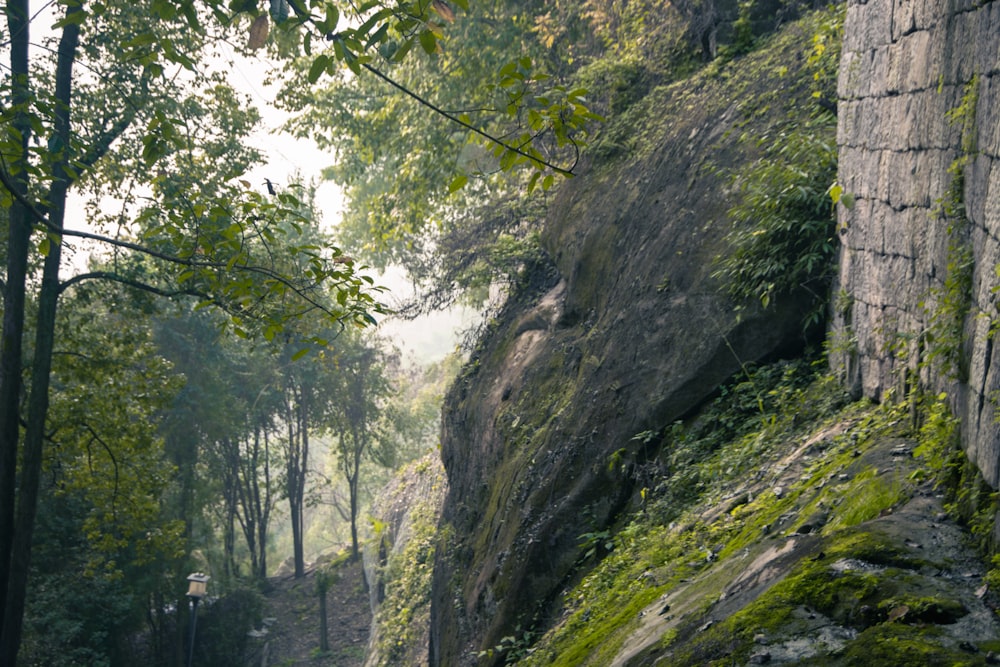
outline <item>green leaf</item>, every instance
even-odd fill
[[[829,189],[829,195],[834,205],[840,202],[841,197],[844,191],[843,187],[838,183],[835,182]]]
[[[152,33],[142,33],[125,42],[122,46],[124,48],[132,48],[149,45],[156,42],[156,36]]]
[[[270,13],[276,24],[282,23],[288,20],[289,16],[290,8],[287,0],[270,0]]]
[[[73,24],[82,25],[89,16],[88,12],[80,10],[81,11],[74,11],[69,13],[53,25],[53,29],[60,29]]]
[[[432,55],[437,51],[438,47],[437,37],[429,30],[420,33],[419,40],[422,47],[427,54]]]
[[[330,59],[328,55],[324,54],[321,54],[315,58],[308,72],[307,78],[310,84],[315,83],[330,64]]]
[[[197,13],[192,2],[183,2],[181,5],[181,10],[187,20],[189,27],[197,31],[200,29],[200,23],[198,19]]]
[[[414,41],[413,39],[408,39],[401,43],[392,56],[392,61],[396,63],[401,62],[412,48]]]
[[[452,194],[462,189],[468,182],[468,176],[464,174],[460,174],[453,179],[449,185],[449,194]]]
[[[338,7],[332,2],[325,3],[326,15],[323,28],[330,32],[335,31],[339,22],[340,14]]]
[[[527,191],[529,194],[533,192],[537,185],[538,181],[541,176],[541,171],[535,171],[529,180],[527,187]]]
[[[376,24],[385,21],[391,14],[391,10],[384,8],[383,9],[375,13],[367,19],[365,23],[360,26],[357,30],[357,34],[362,37],[369,34]],[[382,28],[388,28],[388,24],[384,23],[383,24]],[[371,38],[368,43],[372,43]]]
[[[304,347],[293,354],[292,358],[291,356],[292,361],[297,361],[301,359],[309,353],[310,349],[309,347]]]
[[[389,23],[383,23],[370,37],[367,42],[367,47],[377,43],[381,44],[385,42],[387,38],[389,27]]]

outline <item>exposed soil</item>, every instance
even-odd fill
[[[327,622],[329,651],[321,653],[319,649],[320,622],[319,605],[313,568],[309,568],[303,578],[297,579],[290,575],[270,578],[271,589],[266,596],[265,618],[269,619],[267,634],[259,639],[261,643],[257,665],[289,667],[302,666],[360,667],[363,663],[371,621],[371,614],[360,561],[343,566],[338,571],[340,575],[327,592]]]

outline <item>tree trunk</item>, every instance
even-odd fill
[[[7,250],[7,270],[4,292],[3,330],[0,336],[0,635],[7,622],[5,614],[14,532],[17,456],[19,439],[22,357],[27,266],[31,227],[30,213],[17,196],[24,197],[28,191],[28,172],[27,167],[28,143],[32,133],[28,114],[17,113],[12,122],[12,128],[20,133],[20,155],[7,156],[15,199],[9,211]],[[27,0],[13,0],[5,4],[10,31],[11,105],[14,109],[27,107],[29,97],[28,74],[29,18]]]
[[[300,394],[299,417],[299,441],[300,449],[298,495],[298,538],[294,549],[296,577],[301,577],[305,575],[304,552],[304,502],[308,456],[308,423],[309,407],[306,397],[306,390],[302,390]]]
[[[287,491],[291,525],[292,529],[295,579],[305,576],[303,535],[304,531],[304,494],[307,454],[307,438],[305,434],[308,410],[304,402],[302,391],[295,388],[293,383],[290,397],[286,399],[287,443],[286,459],[287,481]]]
[[[49,381],[54,343],[56,309],[58,298],[58,273],[61,244],[55,243],[46,259],[40,293],[35,350],[27,425],[23,449],[14,538],[12,546],[4,625],[0,639],[2,664],[15,665],[17,652],[20,644],[31,552],[31,543],[38,503],[39,483],[41,474],[45,421],[49,403]]]
[[[168,437],[165,448],[177,470],[178,494],[178,504],[175,509],[177,518],[183,522],[183,542],[186,551],[193,533],[192,519],[194,504],[195,472],[198,457],[197,436],[191,432],[182,434],[178,432]],[[182,597],[176,598],[177,624],[171,629],[170,642],[164,664],[180,667],[184,667],[184,624],[187,605],[186,598]],[[175,563],[175,568],[172,573],[185,572],[181,568],[191,564],[187,560],[182,560]]]
[[[238,477],[230,463],[230,452],[234,445],[234,441],[227,438],[221,442],[220,458],[222,462],[221,471],[224,499],[223,519],[224,541],[224,570],[227,577],[236,577],[238,573],[238,568],[235,557],[236,531],[236,524],[238,508]]]
[[[175,667],[192,667],[187,664],[188,645],[187,638],[187,631],[190,619],[190,601],[187,597],[182,595],[177,598],[175,604],[175,609],[177,610],[172,647],[172,652],[170,656],[171,661]]]
[[[252,440],[247,438],[245,456],[239,441],[235,442],[234,447],[228,454],[229,465],[236,480],[240,507],[242,511],[238,513],[238,517],[250,557],[251,576],[259,581],[264,579],[258,554],[258,542],[259,492],[256,481],[257,467],[256,452],[260,431],[256,431]]]
[[[349,478],[349,488],[351,521],[350,521],[352,544],[352,559],[357,560],[360,555],[357,522],[359,511],[359,490],[361,457],[362,453],[355,439],[355,445],[353,453],[354,457],[354,472]]]
[[[255,437],[255,445],[259,443],[262,437],[263,444],[264,488],[261,494],[258,483],[258,540],[260,551],[260,574],[262,582],[267,576],[267,560],[266,553],[269,519],[269,515],[272,507],[271,492],[269,440],[266,429],[260,437]]]
[[[14,666],[20,645],[31,553],[31,543],[37,510],[45,428],[49,403],[49,385],[55,336],[55,320],[60,290],[59,274],[65,206],[72,170],[69,159],[70,141],[70,104],[72,96],[72,71],[79,38],[79,23],[71,21],[65,27],[59,44],[55,83],[56,103],[54,135],[64,148],[62,154],[57,154],[51,171],[54,176],[47,200],[49,205],[49,250],[44,263],[36,320],[36,335],[28,409],[28,415],[22,455],[21,472],[4,611],[4,624],[0,636],[0,663]],[[67,17],[83,10],[80,5],[70,5],[67,9]]]

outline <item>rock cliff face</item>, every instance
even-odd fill
[[[364,552],[364,574],[373,620],[363,667],[392,667],[399,665],[422,667],[428,664],[427,652],[430,608],[427,594],[430,583],[429,564],[433,555],[434,531],[447,485],[439,458],[431,453],[406,467],[382,490],[373,506],[376,512],[374,522],[377,527],[375,539],[368,544]]]
[[[728,228],[728,168],[754,157],[737,138],[785,118],[787,106],[814,106],[806,85],[789,85],[805,79],[787,71],[803,65],[802,49],[811,36],[800,34],[789,52],[748,58],[735,69],[726,68],[652,93],[633,123],[633,149],[624,157],[569,182],[552,206],[542,240],[554,264],[537,271],[528,288],[514,296],[447,397],[443,425],[442,455],[450,483],[441,524],[449,543],[437,552],[432,601],[431,664],[455,666],[477,663],[477,653],[534,624],[572,573],[581,554],[580,535],[604,529],[641,489],[636,472],[651,454],[634,435],[647,430],[657,431],[694,409],[743,364],[802,345],[802,305],[789,298],[765,314],[748,309],[739,317],[710,274]]]
[[[810,36],[802,34],[796,50],[749,57],[736,65],[653,91],[633,117],[633,140],[623,156],[574,180],[561,190],[543,235],[553,265],[539,269],[492,324],[467,371],[446,399],[441,453],[450,480],[441,526],[445,541],[435,561],[431,619],[431,664],[452,666],[491,662],[476,655],[542,618],[578,563],[580,535],[602,532],[639,492],[642,467],[653,454],[635,434],[661,429],[691,411],[744,362],[765,358],[801,343],[800,305],[788,300],[765,313],[745,310],[739,319],[711,276],[713,259],[724,247],[729,182],[723,169],[753,158],[735,138],[775,122],[790,107],[813,105],[808,89],[791,85]],[[1000,2],[967,0],[850,0],[839,84],[840,183],[847,195],[838,207],[842,254],[834,298],[830,359],[856,393],[879,399],[907,394],[917,385],[946,392],[962,423],[965,448],[994,488],[1000,483],[1000,355],[994,354],[1000,262]]]
[[[833,362],[857,390],[878,400],[892,390],[901,395],[920,377],[925,387],[948,391],[955,411],[962,417],[965,449],[994,488],[1000,483],[1000,431],[997,418],[1000,392],[1000,357],[994,351],[1000,263],[1000,3],[969,0],[852,0],[848,5],[839,88],[840,183],[855,200],[853,208],[840,207],[842,253],[833,338]]]

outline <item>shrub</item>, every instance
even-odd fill
[[[804,318],[806,327],[822,320],[833,272],[836,248],[835,233],[836,222],[827,192],[836,175],[837,159],[834,115],[824,112],[805,122],[788,124],[758,140],[763,150],[763,157],[737,172],[734,181],[739,202],[728,211],[734,227],[727,237],[731,251],[720,259],[716,277],[721,278],[727,291],[738,300],[757,298],[765,308],[782,296],[805,293],[810,295],[812,305]]]

